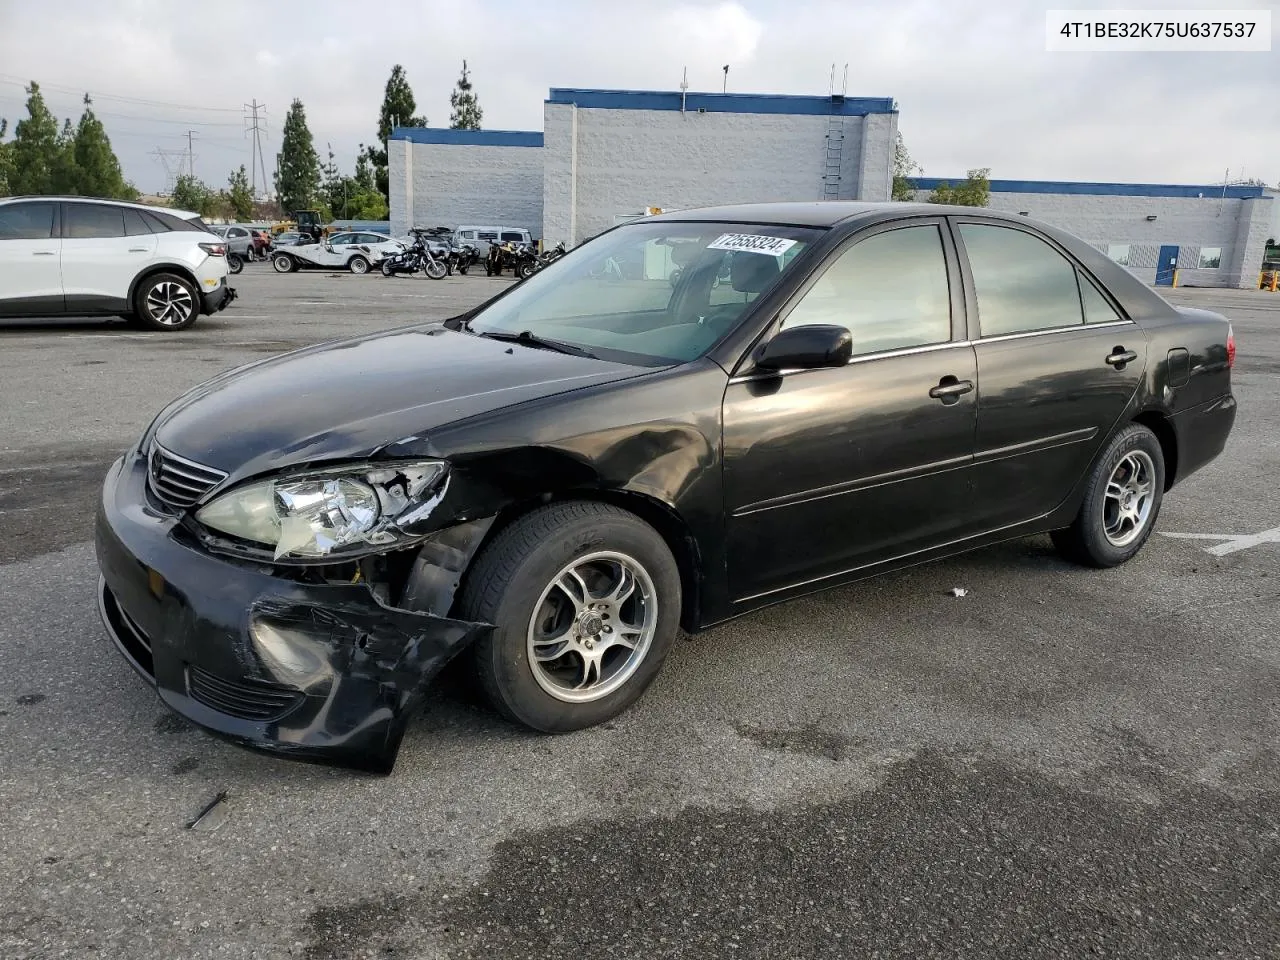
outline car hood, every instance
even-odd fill
[[[642,368],[497,341],[447,329],[437,324],[320,345],[262,361],[217,377],[179,399],[161,414],[155,440],[171,452],[229,473],[234,480],[296,464],[373,455],[379,448],[409,437],[421,437],[438,426],[522,402],[648,372]]]

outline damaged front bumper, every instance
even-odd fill
[[[209,730],[245,745],[293,757],[384,773],[391,771],[409,719],[422,701],[428,682],[454,655],[493,627],[387,606],[363,583],[305,583],[274,576],[271,568],[217,558],[174,536],[177,520],[152,507],[146,494],[146,460],[131,453],[113,465],[105,481],[96,524],[96,549],[101,574],[99,604],[104,625],[117,647],[171,708]]]

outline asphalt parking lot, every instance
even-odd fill
[[[165,709],[109,644],[97,620],[91,521],[100,476],[170,397],[226,368],[309,343],[455,313],[507,283],[476,276],[443,280],[273,273],[257,263],[233,280],[241,299],[183,334],[148,334],[98,322],[0,323],[0,899],[0,958],[1012,957],[1274,958],[1280,946],[1280,473],[1280,294],[1179,289],[1170,298],[1225,312],[1236,322],[1238,421],[1225,456],[1167,496],[1155,536],[1135,562],[1108,572],[1085,571],[1059,562],[1046,537],[1020,541],[786,604],[679,643],[652,690],[626,715],[599,729],[550,738],[508,726],[446,673],[387,779],[258,756],[209,737]],[[185,824],[222,790],[228,798],[194,830]]]

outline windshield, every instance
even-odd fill
[[[571,345],[606,359],[648,365],[663,365],[695,360],[738,324],[752,303],[772,287],[819,234],[818,230],[768,225],[713,223],[641,222],[614,229],[569,252],[519,285],[515,290],[472,318],[466,328],[478,334],[515,335],[526,332],[535,337]]]

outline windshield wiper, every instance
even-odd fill
[[[518,343],[532,347],[546,349],[570,355],[594,359],[600,359],[595,354],[575,345],[538,336],[529,331],[524,331],[517,334],[503,331],[482,331],[470,330],[477,335],[486,338],[502,341]]]

